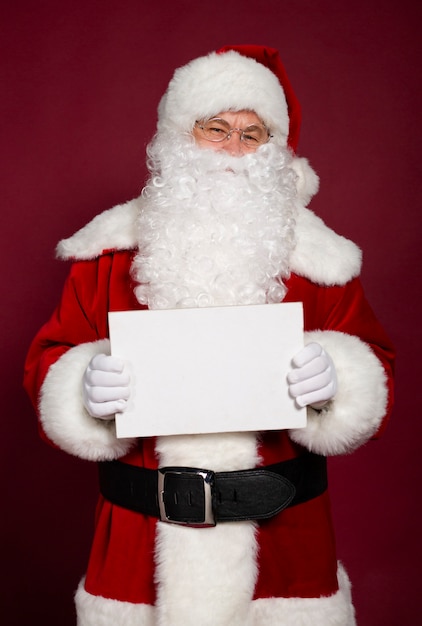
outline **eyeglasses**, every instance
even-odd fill
[[[252,124],[245,129],[235,128],[231,128],[228,122],[221,118],[213,118],[202,122],[197,121],[195,124],[202,132],[203,137],[207,140],[213,142],[221,142],[230,139],[233,132],[239,132],[241,141],[248,147],[257,147],[268,142],[271,137],[268,129],[264,125],[256,124]]]

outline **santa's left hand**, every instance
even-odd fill
[[[329,354],[324,350],[320,344],[314,342],[309,344],[294,357],[292,361],[293,368],[288,374],[287,379],[290,394],[296,401],[298,405],[302,407],[310,405],[314,408],[318,409],[322,407],[335,396],[337,389],[337,378],[335,366]]]

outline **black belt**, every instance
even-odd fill
[[[115,504],[133,511],[156,517],[164,521],[195,526],[212,526],[221,521],[263,520],[272,517],[284,509],[304,502],[321,495],[327,488],[326,458],[312,453],[306,453],[296,458],[261,468],[224,472],[215,472],[203,469],[179,467],[167,467],[154,470],[134,466],[117,461],[99,463],[100,491],[105,498]]]

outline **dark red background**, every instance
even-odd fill
[[[21,388],[23,361],[32,336],[49,315],[58,298],[68,266],[54,259],[54,245],[103,209],[138,195],[145,177],[144,149],[154,130],[156,106],[175,67],[228,43],[263,43],[279,49],[304,111],[299,154],[307,156],[321,177],[321,190],[311,207],[333,227],[359,244],[364,250],[363,280],[368,296],[398,348],[397,401],[392,422],[384,437],[351,456],[331,460],[331,481],[339,554],[351,575],[360,626],[399,626],[420,623],[420,446],[421,436],[420,393],[421,245],[419,207],[421,192],[420,142],[420,4],[411,0],[359,0],[347,3],[336,0],[262,0],[228,0],[205,3],[194,0],[171,2],[73,0],[73,2],[23,1],[2,3],[0,24],[2,176],[2,291],[1,322],[2,338],[1,535],[2,545],[1,620],[7,626],[35,623],[51,626],[74,624],[72,593],[84,571],[91,538],[96,490],[95,466],[51,449],[38,439],[34,414]]]

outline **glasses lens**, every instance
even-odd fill
[[[202,130],[204,135],[207,140],[216,142],[223,141],[227,136],[230,130],[230,126],[225,120],[218,118],[213,118],[204,122],[199,125]]]
[[[197,123],[207,141],[220,142],[226,139],[232,131],[241,132],[241,139],[248,147],[257,147],[262,144],[267,142],[269,138],[268,130],[263,126],[259,124],[254,124],[249,126],[244,130],[240,131],[240,129],[232,129],[227,121],[221,118],[214,118]]]
[[[258,146],[268,141],[269,135],[267,130],[265,127],[258,125],[251,125],[244,130],[242,139],[246,145],[251,146]]]

